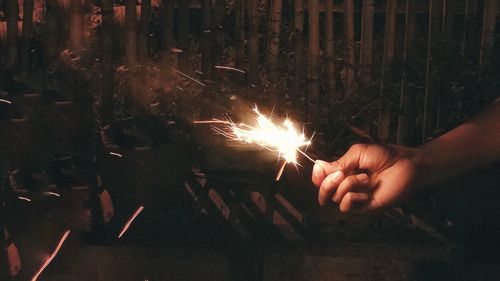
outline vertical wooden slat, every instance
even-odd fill
[[[33,18],[34,4],[34,0],[24,0],[23,5],[23,24],[21,44],[21,62],[23,71],[26,71],[28,69],[30,62],[30,55],[31,41],[33,33]]]
[[[249,77],[251,81],[255,82],[258,77],[258,69],[259,55],[258,57],[259,49],[259,33],[258,29],[259,25],[258,4],[258,1],[248,1],[249,27]]]
[[[148,56],[149,52],[149,27],[152,16],[151,0],[142,0],[141,5],[141,14],[139,28],[139,33],[138,52],[141,59],[143,59]]]
[[[5,10],[5,14],[7,22],[7,35],[6,39],[7,51],[7,57],[6,62],[8,67],[16,67],[18,59],[18,52],[17,48],[18,40],[18,13],[19,9],[17,0],[9,0],[6,4]]]
[[[183,71],[187,71],[189,64],[189,38],[190,16],[190,0],[183,0],[178,2],[179,7],[178,8],[178,18],[179,18],[177,26],[177,34],[178,38],[177,43],[177,47],[182,50],[178,57],[178,65],[179,69]]]
[[[382,68],[381,88],[381,96],[379,122],[379,128],[378,135],[380,140],[387,141],[390,131],[390,115],[389,100],[391,95],[388,91],[388,87],[385,86],[385,82],[392,70],[392,66],[395,50],[396,15],[397,1],[395,0],[387,0],[385,25],[384,44]]]
[[[320,22],[319,15],[319,0],[309,0],[309,59],[308,63],[309,71],[309,115],[309,122],[316,125],[318,124],[320,114],[319,109],[320,96],[319,95],[319,83],[318,79],[319,67],[320,39],[319,36],[320,32],[319,27]]]
[[[410,91],[408,86],[409,82],[413,80],[410,72],[413,65],[415,50],[416,13],[417,0],[406,0],[405,34],[403,55],[404,65],[402,76],[400,103],[400,110],[403,114],[399,114],[398,121],[397,144],[407,144],[409,131],[409,122],[407,114],[409,110],[409,95]]]
[[[125,60],[128,67],[132,68],[136,66],[137,60],[137,12],[136,8],[137,4],[135,0],[126,0],[125,5],[125,33],[126,31],[125,38],[125,48],[126,56]]]
[[[304,4],[304,0],[295,0],[295,15],[294,19],[295,37],[295,46],[294,51],[295,61],[294,80],[292,85],[295,98],[299,98],[302,96],[302,92],[300,89],[300,85],[302,84],[304,76],[303,66],[304,64]]]
[[[453,40],[455,28],[456,6],[456,1],[452,0],[445,0],[444,16],[442,29],[444,42],[448,50],[451,45],[454,40]]]
[[[484,11],[483,22],[481,43],[480,58],[480,64],[483,65],[487,64],[490,59],[491,54],[491,50],[494,44],[495,35],[496,19],[498,7],[498,0],[485,0],[484,7]]]
[[[348,96],[352,95],[354,86],[354,67],[355,61],[354,38],[354,0],[344,0],[344,14],[345,50],[345,79],[344,83],[345,95]]]
[[[277,88],[276,90],[279,75],[278,70],[279,53],[280,45],[281,18],[283,0],[271,0],[270,21],[268,38],[267,57],[267,63],[268,77],[272,87],[270,92],[271,96],[271,100],[274,104],[277,100]]]
[[[328,99],[331,101],[335,101],[335,91],[336,87],[335,74],[335,57],[334,34],[334,0],[326,0],[326,25],[325,30],[326,46],[325,46],[327,57],[327,79]]]
[[[114,12],[113,5],[113,0],[103,0],[101,6],[102,19],[101,34],[102,62],[102,71],[103,75],[102,84],[103,91],[101,108],[101,120],[103,127],[111,123],[113,114],[113,77],[114,73],[113,64],[113,16]]]
[[[235,29],[237,33],[236,54],[236,66],[240,67],[243,65],[244,57],[244,43],[245,39],[244,28],[245,6],[245,0],[236,0],[234,9],[235,17]]]
[[[435,88],[435,63],[438,58],[441,45],[442,33],[443,11],[444,6],[443,0],[431,0],[429,12],[429,25],[428,42],[426,82],[424,104],[423,126],[422,135],[422,142],[426,141],[428,137],[431,137],[434,131],[439,128],[440,124],[439,118],[438,99],[439,92]]]
[[[69,37],[69,47],[72,52],[76,53],[81,51],[83,47],[83,4],[82,0],[71,0],[69,6],[69,11],[70,15],[69,22],[70,26]]]
[[[478,28],[477,24],[478,20],[478,0],[465,0],[465,7],[464,38],[463,40],[462,51],[465,63],[477,62],[476,58],[478,58],[478,44],[479,38],[477,34]]]
[[[211,0],[202,0],[202,16],[203,14],[202,23],[202,44],[201,48],[202,52],[202,71],[206,79],[211,79],[212,77],[213,64],[212,49],[212,40],[211,19],[212,15],[211,4]]]
[[[362,13],[361,38],[360,63],[360,82],[362,89],[370,84],[371,84],[372,78],[373,44],[373,35],[374,13],[374,0],[363,0]]]

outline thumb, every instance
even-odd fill
[[[362,144],[355,144],[340,158],[333,162],[328,162],[320,160],[317,160],[313,169],[313,182],[316,184],[320,184],[323,179],[328,175],[337,171],[341,170],[345,175],[349,174],[355,170],[359,168],[359,164],[361,156],[365,150],[366,150],[367,146]]]

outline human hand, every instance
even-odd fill
[[[346,154],[336,161],[330,163],[318,160],[313,168],[312,181],[319,189],[318,200],[321,206],[331,201],[339,204],[340,211],[344,212],[353,211],[372,211],[385,208],[392,205],[409,194],[415,187],[419,167],[414,160],[418,154],[418,150],[397,146],[387,146],[368,144],[356,144],[351,147]]]

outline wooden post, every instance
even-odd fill
[[[70,23],[69,40],[69,44],[70,50],[74,53],[79,53],[83,48],[83,5],[82,0],[71,0],[69,5]]]
[[[473,64],[477,63],[478,59],[479,52],[478,47],[479,49],[478,22],[478,0],[465,0],[466,5],[465,5],[464,36],[462,50],[464,61],[467,65]]]
[[[363,88],[365,88],[371,84],[372,80],[372,68],[373,46],[373,35],[374,13],[374,0],[363,0],[362,13],[361,38],[360,63],[361,67],[360,72],[360,83]],[[388,3],[393,1],[388,0]],[[386,24],[388,22],[386,19]],[[388,31],[386,27],[386,32]]]
[[[498,7],[498,0],[485,0],[484,7],[484,11],[482,33],[481,41],[480,58],[480,63],[482,66],[488,63],[491,58],[491,49],[493,48],[495,36],[496,19]]]
[[[148,56],[149,50],[149,26],[151,19],[151,15],[152,11],[151,6],[151,0],[142,0],[141,5],[141,13],[139,29],[139,55],[142,60]]]
[[[387,141],[389,137],[390,129],[390,96],[391,98],[390,88],[385,86],[385,81],[389,79],[392,72],[392,66],[395,50],[396,15],[397,1],[395,0],[387,0],[385,25],[384,44],[382,70],[381,85],[380,90],[381,92],[379,124],[379,130],[378,135],[380,140]]]
[[[283,0],[272,0],[271,5],[271,10],[270,21],[268,38],[267,57],[267,66],[269,82],[271,82],[271,95],[270,99],[272,103],[276,103],[278,101],[277,84],[279,83],[278,66],[280,46],[281,17],[282,10]]]
[[[309,71],[309,110],[309,120],[314,126],[318,126],[320,114],[320,102],[318,74],[319,72],[319,55],[320,51],[319,40],[320,42],[319,33],[320,33],[319,26],[319,0],[309,0],[309,59],[308,63]]]
[[[161,10],[160,18],[163,31],[161,37],[161,55],[162,63],[161,72],[162,72],[161,76],[167,78],[170,74],[170,68],[172,65],[171,50],[174,45],[173,31],[174,27],[174,0],[162,0],[161,5],[162,5]]]
[[[178,68],[182,71],[186,71],[189,67],[189,39],[190,17],[190,8],[191,0],[183,0],[178,2],[179,6],[178,7],[178,15],[177,34],[178,38],[177,43],[178,48],[182,50],[178,57]]]
[[[8,0],[6,6],[5,13],[7,24],[7,33],[6,37],[7,53],[6,63],[7,67],[16,67],[18,60],[18,15],[19,9],[17,0]]]
[[[102,53],[103,91],[101,110],[101,121],[104,126],[109,124],[112,122],[113,112],[113,82],[114,78],[113,57],[113,16],[114,12],[113,5],[114,0],[103,0],[101,5],[102,21],[101,41]]]
[[[435,83],[434,79],[435,69],[435,63],[438,58],[440,52],[442,35],[443,9],[443,0],[431,0],[430,4],[429,19],[428,47],[427,60],[427,66],[425,94],[422,138],[422,142],[424,142],[433,135],[434,131],[440,127],[439,113],[439,92],[435,90]]]
[[[327,84],[329,105],[334,105],[336,97],[335,94],[336,88],[335,65],[335,55],[334,32],[334,0],[326,0],[326,23],[325,32],[326,44],[325,48],[327,56]]]
[[[354,90],[354,66],[355,62],[354,39],[354,0],[344,0],[344,17],[345,47],[345,76],[344,87],[346,97],[351,96]]]
[[[46,0],[46,9],[45,24],[44,29],[45,27],[44,42],[45,42],[44,47],[44,62],[45,66],[50,66],[53,64],[58,47],[57,41],[58,25],[58,0]]]
[[[447,50],[450,50],[450,46],[451,48],[454,40],[455,21],[456,13],[456,2],[458,1],[450,0],[445,0],[444,16],[443,23],[443,30],[442,28],[444,42]]]
[[[24,0],[23,5],[23,25],[21,43],[21,62],[23,71],[27,71],[30,65],[30,59],[31,41],[33,34],[33,18],[34,4],[34,0]]]
[[[248,0],[249,20],[249,77],[251,81],[255,83],[258,79],[258,73],[259,51],[259,22],[258,5],[258,1],[252,1]]]
[[[225,0],[214,0],[213,18],[212,27],[214,38],[213,58],[216,65],[222,63],[223,50],[225,46],[225,38],[224,34],[223,23],[225,15]]]
[[[202,71],[206,79],[211,79],[212,77],[213,64],[212,49],[212,34],[211,25],[212,9],[211,11],[212,6],[210,0],[202,0],[202,12],[203,16],[202,23],[202,44],[201,48],[202,52]]]
[[[304,0],[295,0],[295,6],[294,29],[295,27],[294,34],[295,43],[294,50],[294,57],[295,61],[294,80],[292,85],[294,96],[299,99],[303,96],[300,87],[304,79],[304,75],[303,67],[305,58],[304,51]]]
[[[409,122],[407,114],[409,111],[409,95],[411,92],[408,87],[409,82],[414,80],[412,68],[415,54],[415,43],[416,21],[416,10],[417,0],[406,0],[406,7],[405,34],[403,55],[404,65],[402,77],[400,101],[400,111],[403,114],[399,114],[398,119],[397,144],[407,144],[409,133]]]
[[[235,60],[236,66],[241,67],[244,61],[244,43],[245,39],[244,28],[245,6],[245,0],[235,0],[235,5],[234,9],[235,17],[235,29],[237,33],[236,52],[236,58]]]
[[[126,0],[125,5],[125,54],[125,60],[127,67],[131,68],[135,68],[137,63],[137,19],[136,0]]]

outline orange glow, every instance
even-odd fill
[[[122,229],[122,230],[118,236],[118,238],[121,238],[123,235],[129,228],[131,224],[139,214],[143,211],[144,207],[142,206],[140,206],[128,221],[124,226]]]
[[[45,262],[35,275],[33,276],[32,281],[36,281],[41,274],[45,269],[52,261],[56,256],[61,248],[63,244],[69,235],[70,234],[70,230],[67,230],[62,237],[54,251]]]

